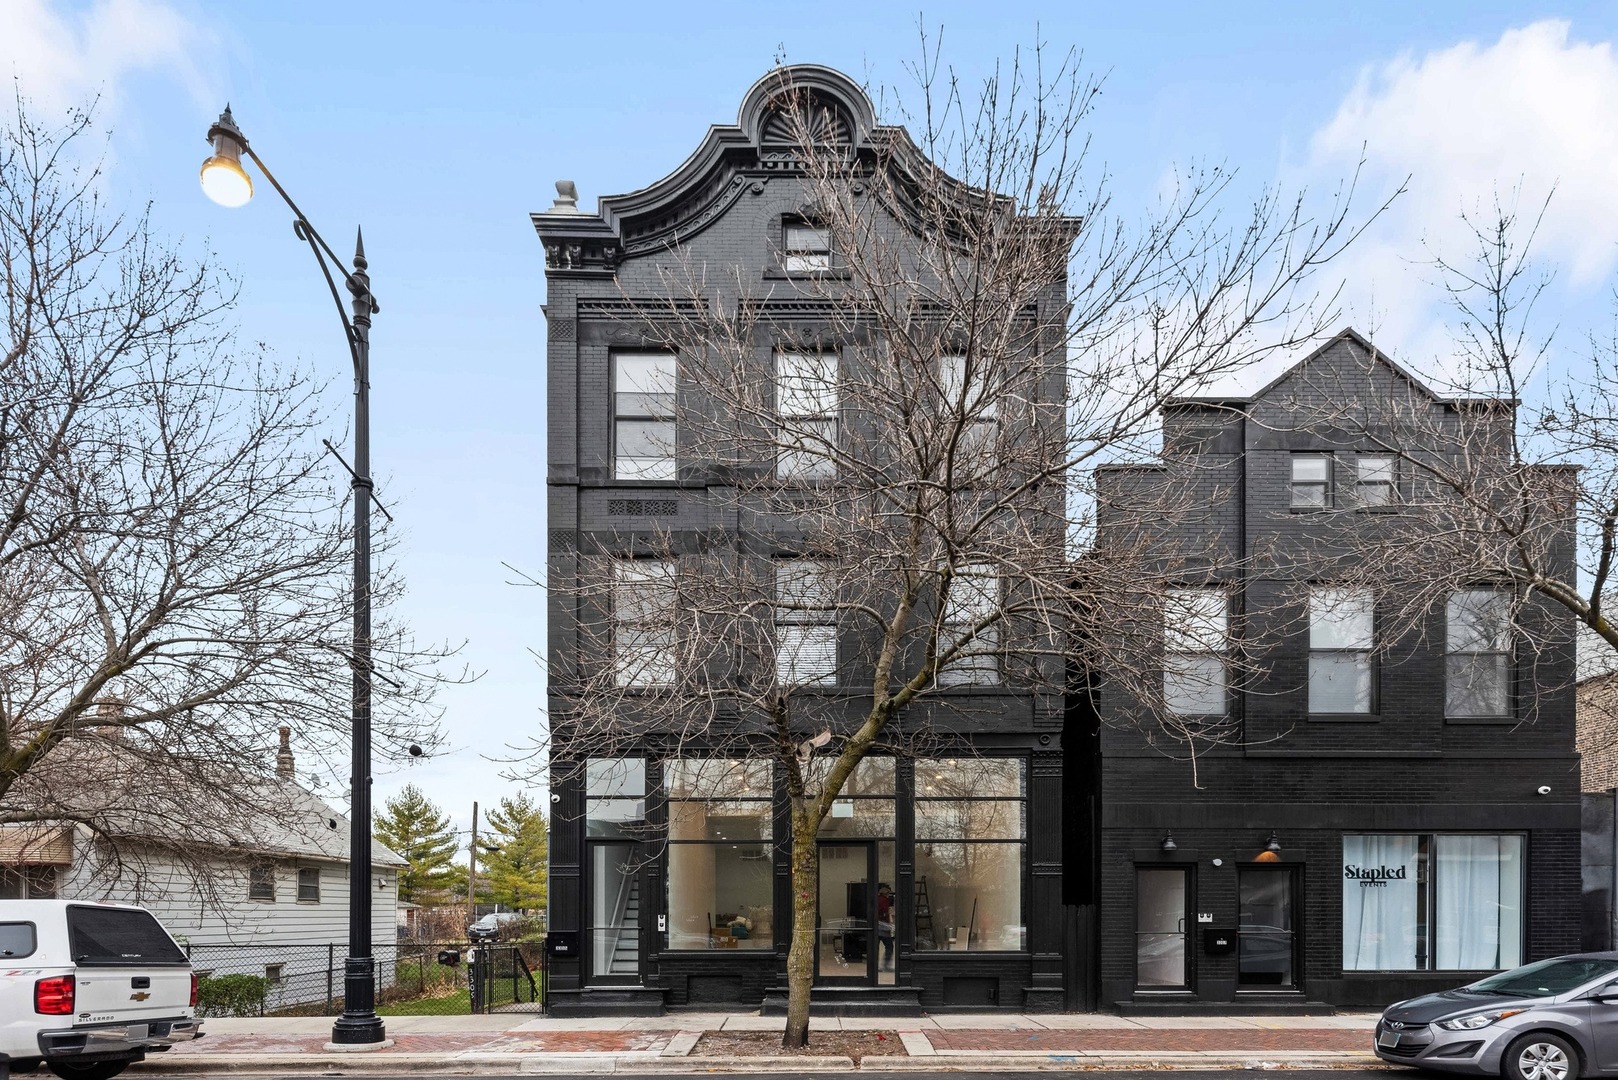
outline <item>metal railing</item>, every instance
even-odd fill
[[[375,945],[377,1010],[380,1015],[452,1015],[483,1011],[539,1011],[543,1007],[545,974],[543,943],[524,941],[473,946],[465,942],[401,942]],[[199,1014],[206,1016],[333,1016],[342,1013],[345,942],[316,943],[188,944],[186,950],[199,976]]]

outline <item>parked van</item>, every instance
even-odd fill
[[[197,980],[187,956],[149,911],[132,906],[56,900],[0,900],[0,1070],[32,1071],[42,1062],[63,1080],[107,1080],[147,1054],[201,1036],[195,1015]]]

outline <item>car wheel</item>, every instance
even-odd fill
[[[47,1061],[48,1068],[56,1075],[64,1080],[109,1080],[123,1072],[131,1062],[127,1059],[78,1062],[56,1060]]]
[[[1577,1080],[1580,1069],[1580,1060],[1577,1052],[1569,1041],[1558,1035],[1543,1032],[1529,1035],[1515,1042],[1508,1048],[1503,1061],[1503,1074],[1510,1080]]]

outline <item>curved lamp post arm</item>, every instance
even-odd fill
[[[202,170],[203,188],[210,197],[227,206],[241,206],[252,196],[253,184],[240,163],[241,154],[245,153],[295,216],[294,233],[308,244],[327,283],[342,323],[357,373],[363,366],[360,352],[363,344],[333,278],[333,267],[344,279],[356,309],[367,308],[366,315],[378,314],[380,308],[364,272],[363,234],[357,231],[356,254],[356,273],[345,268],[343,262],[253,149],[235,122],[228,106],[207,132],[207,140],[215,147],[215,154],[205,162]]]

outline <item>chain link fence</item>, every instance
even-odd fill
[[[378,1015],[450,1015],[495,1011],[542,1011],[544,999],[544,951],[542,942],[507,942],[473,946],[464,942],[434,943],[401,942],[378,944],[372,948],[376,966],[376,1002]],[[199,978],[199,1014],[205,1016],[336,1016],[343,1011],[345,943],[306,944],[190,944],[186,948]]]

